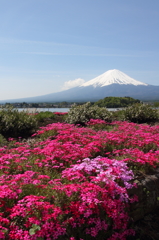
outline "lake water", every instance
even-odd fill
[[[47,112],[45,111],[54,112],[68,112],[70,108],[17,108],[19,112],[20,111],[26,111],[30,113],[41,112]],[[106,108],[110,111],[115,111],[120,110],[119,108]]]
[[[47,112],[45,111],[54,112],[68,112],[69,110],[69,108],[17,108],[19,112],[20,111],[25,111],[30,113],[41,112]]]

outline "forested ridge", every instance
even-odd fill
[[[105,98],[100,100],[96,102],[95,101],[95,105],[98,105],[100,107],[115,108],[122,107],[126,107],[135,103],[140,103],[140,100],[129,97],[105,97]]]

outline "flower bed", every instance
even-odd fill
[[[114,122],[109,125],[103,121],[91,120],[85,128],[64,123],[54,123],[42,128],[33,136],[35,140],[31,143],[27,142],[15,142],[12,148],[4,147],[0,149],[0,239],[24,239],[37,240],[44,239],[48,240],[53,239],[79,240],[94,239],[110,239],[108,240],[120,239],[124,240],[127,236],[135,234],[134,230],[129,227],[131,205],[139,199],[135,194],[128,194],[132,189],[136,188],[135,179],[141,177],[141,175],[151,173],[158,166],[159,156],[159,126],[140,125],[126,122]],[[105,130],[103,126],[105,123]]]

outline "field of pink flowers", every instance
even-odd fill
[[[129,196],[128,189],[136,187],[133,181],[139,171],[147,172],[158,166],[159,158],[159,125],[153,126],[123,122],[113,122],[108,124],[101,120],[91,120],[86,127],[76,126],[72,124],[60,123],[51,124],[41,128],[33,137],[33,141],[19,142],[12,143],[11,147],[0,147],[0,239],[41,240],[102,240],[106,239],[113,240],[121,239],[124,240],[127,236],[135,234],[134,230],[129,227],[129,208],[132,202],[137,201],[137,196]]]

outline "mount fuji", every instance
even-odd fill
[[[136,80],[130,77],[124,73],[118,70],[114,69],[115,70],[110,70],[95,78],[81,85],[81,87],[93,86],[94,88],[99,87],[103,87],[114,84],[119,84],[124,85],[122,84],[129,85],[139,86],[140,85],[147,86],[148,84],[143,83]]]
[[[110,70],[95,78],[76,87],[66,90],[41,96],[25,98],[10,100],[0,101],[1,103],[8,102],[59,102],[63,101],[74,102],[98,101],[100,99],[111,96],[114,97],[122,97],[127,96],[144,101],[149,100],[159,100],[159,86],[150,85],[136,80],[130,77],[124,73],[118,70],[114,69],[115,70]]]

